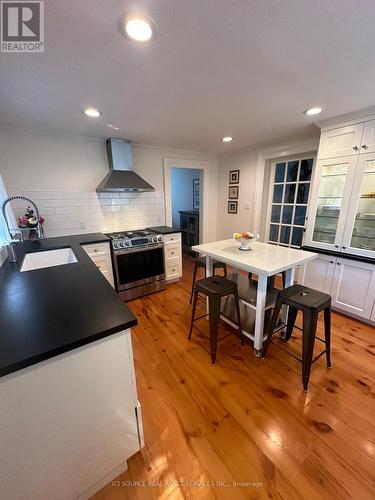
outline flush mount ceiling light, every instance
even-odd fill
[[[143,14],[139,13],[128,13],[123,15],[119,18],[118,25],[119,29],[122,35],[131,40],[139,42],[145,42],[149,41],[154,38],[158,31],[157,25],[154,20],[147,16]]]
[[[119,127],[116,126],[110,123],[109,122],[108,127],[113,129],[115,130],[119,130]]]
[[[93,118],[97,118],[97,117],[101,116],[102,113],[95,108],[91,107],[89,107],[84,110],[84,114],[89,117]]]
[[[224,137],[222,139],[223,142],[228,143],[232,141],[233,139],[232,137],[228,136]]]
[[[313,107],[308,109],[304,111],[304,115],[305,114],[309,116],[316,115],[322,112],[323,110],[323,108],[316,106],[318,107]]]

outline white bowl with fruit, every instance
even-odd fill
[[[249,232],[242,232],[240,233],[235,233],[233,234],[233,238],[241,243],[239,249],[243,251],[248,251],[252,250],[251,245],[252,243],[258,239],[259,239],[259,235]]]

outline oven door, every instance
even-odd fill
[[[125,250],[114,251],[114,262],[117,290],[120,291],[125,290],[163,279],[165,278],[164,261],[164,245],[162,243],[158,245],[142,247],[137,247]]]

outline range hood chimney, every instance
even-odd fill
[[[124,139],[110,138],[106,140],[106,146],[108,159],[110,170],[98,186],[96,192],[137,192],[154,191],[154,188],[137,174],[133,170],[132,149],[130,141]]]

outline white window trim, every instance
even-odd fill
[[[301,181],[303,182],[296,181],[297,186],[302,183],[308,183],[310,186],[308,201],[310,198],[314,171],[316,164],[316,154],[301,154],[288,158],[287,160],[283,157],[272,160],[269,176],[269,185],[267,207],[265,225],[264,241],[268,243],[269,241],[269,234],[271,222],[270,223],[272,206],[273,192],[275,169],[276,164],[279,163],[286,162],[286,164],[290,161],[300,161],[304,159],[313,159],[313,169],[310,181]],[[299,247],[278,242],[271,242],[274,244],[294,248],[299,248]],[[301,227],[306,227],[306,223],[302,226],[291,224],[280,223],[279,225],[294,227],[294,226]],[[300,204],[297,206],[306,206],[306,218],[308,214],[308,203],[306,204]],[[283,182],[282,185],[291,184],[294,182]],[[282,201],[279,205],[283,206],[285,205]],[[290,206],[296,206],[295,203]],[[289,238],[292,239],[292,233]],[[298,174],[299,176],[299,169]],[[279,238],[280,240],[280,233]]]
[[[256,176],[254,194],[254,205],[252,225],[255,233],[261,233],[260,224],[261,226],[262,201],[266,162],[275,158],[280,159],[286,157],[305,154],[309,152],[315,152],[315,157],[319,144],[319,137],[314,137],[295,143],[273,147],[259,151],[257,154]]]

